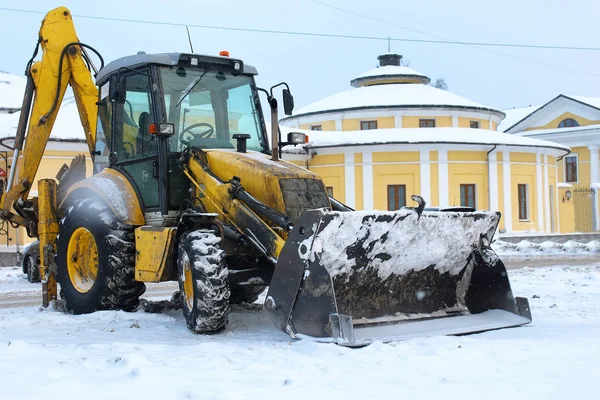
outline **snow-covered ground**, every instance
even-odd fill
[[[9,298],[19,297],[38,300],[39,286],[28,284],[18,269],[0,269],[0,398],[13,399],[59,398],[64,399],[268,399],[372,398],[439,399],[549,399],[596,398],[600,372],[598,365],[600,358],[600,261],[590,265],[510,270],[509,274],[515,294],[529,298],[534,318],[530,326],[461,337],[433,337],[386,344],[376,343],[359,350],[305,341],[291,342],[285,334],[277,331],[264,319],[259,306],[234,309],[227,332],[215,335],[195,335],[189,332],[179,312],[161,314],[106,312],[75,316],[51,309],[43,310],[33,302],[10,303]],[[175,288],[172,284],[164,288],[157,284],[149,290],[158,298]]]
[[[600,261],[600,241],[594,240],[584,243],[579,242],[574,240],[570,240],[564,243],[559,243],[551,241],[545,241],[539,244],[523,240],[517,243],[512,243],[500,240],[497,240],[492,243],[492,247],[497,254],[502,257],[507,256],[538,257],[542,256],[545,258],[552,257],[569,258],[585,256],[597,256]]]

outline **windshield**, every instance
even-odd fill
[[[167,118],[167,122],[175,124],[175,134],[170,143],[170,151],[181,152],[187,147],[236,149],[236,140],[231,137],[237,133],[250,134],[247,144],[249,150],[264,151],[267,147],[257,104],[259,98],[254,94],[252,77],[245,75],[234,75],[228,72],[207,70],[200,68],[185,68],[175,67],[160,67]]]

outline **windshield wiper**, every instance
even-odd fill
[[[207,68],[202,75],[194,79],[185,89],[182,93],[178,101],[174,107],[178,107],[182,102],[196,86],[207,72],[209,72]]]

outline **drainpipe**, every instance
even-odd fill
[[[490,153],[496,149],[498,145],[494,144],[492,148],[487,152],[486,157],[487,172],[488,180],[488,208],[491,208],[491,191],[490,184],[491,180],[490,171]],[[489,209],[491,210],[489,211],[495,211],[493,210]]]

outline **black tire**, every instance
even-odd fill
[[[237,287],[231,289],[230,304],[234,304],[253,303],[257,300],[261,293],[263,293],[266,289],[266,287],[255,286],[257,287]]]
[[[76,314],[90,313],[99,310],[118,310],[133,311],[139,305],[139,298],[145,291],[145,284],[135,281],[135,240],[133,227],[120,222],[109,207],[102,201],[95,198],[75,200],[66,210],[64,217],[60,222],[60,233],[57,240],[57,279],[60,286],[60,295],[65,302],[66,308]],[[79,228],[86,228],[91,234],[97,249],[97,273],[88,291],[83,292],[77,289],[71,279],[67,266],[67,256],[68,246],[73,234]]]
[[[34,259],[30,256],[26,256],[23,261],[24,265],[24,270],[26,267],[27,271],[27,278],[29,282],[33,283],[37,283],[41,281],[39,271],[38,265],[35,259]]]
[[[198,230],[183,234],[180,240],[177,259],[179,282],[181,297],[181,305],[186,322],[190,330],[196,333],[214,333],[225,329],[228,323],[230,291],[228,280],[228,270],[224,259],[225,254],[219,245],[220,239],[212,230]],[[191,284],[186,285],[186,276],[191,278]]]

